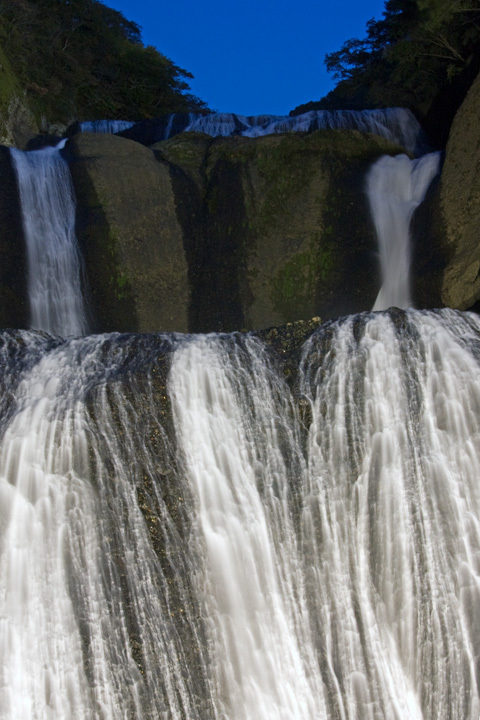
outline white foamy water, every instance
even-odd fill
[[[272,115],[246,116],[230,113],[217,113],[198,117],[187,126],[186,131],[202,132],[214,136],[244,135],[250,137],[256,137],[275,133],[294,132],[309,132],[321,129],[334,129],[357,130],[368,133],[373,133],[398,144],[414,153],[418,153],[426,143],[419,124],[411,112],[403,108],[388,108],[384,109],[358,111],[344,110],[330,111],[326,110],[310,111],[297,116],[276,116]]]
[[[156,140],[167,139],[180,132],[201,132],[214,137],[240,135],[248,137],[257,137],[276,133],[295,132],[310,132],[322,129],[356,130],[377,135],[398,144],[416,155],[426,151],[427,142],[419,123],[411,112],[403,107],[359,111],[347,110],[328,110],[310,111],[297,116],[286,116],[265,114],[253,116],[222,112],[200,115],[195,113],[166,115],[154,122],[163,120],[165,124],[164,131],[157,136]],[[80,127],[82,132],[116,133],[134,126],[135,122],[104,120],[81,122]]]
[[[479,720],[480,598],[480,322],[475,315],[446,311],[363,314],[323,325],[305,345],[293,394],[263,342],[248,336],[181,337],[117,335],[54,341],[36,334],[6,332],[1,335],[0,544],[0,719],[5,720],[249,720],[256,716],[272,720],[454,720]]]
[[[28,295],[30,310],[30,324],[32,328],[64,336],[86,334],[87,323],[82,293],[82,264],[75,233],[75,201],[73,187],[68,166],[59,152],[65,141],[59,145],[29,152],[11,149],[12,158],[18,179],[23,222],[27,251],[28,275]]]
[[[94,553],[98,539],[95,532],[95,503],[92,490],[79,475],[74,458],[84,442],[81,414],[72,406],[64,415],[65,403],[60,398],[63,389],[62,369],[68,373],[70,383],[76,379],[65,369],[69,355],[61,350],[44,356],[21,380],[17,390],[14,414],[3,433],[0,451],[0,479],[2,530],[0,564],[1,607],[0,634],[1,661],[0,678],[0,717],[22,720],[93,717],[95,704],[85,672],[83,644],[79,629],[77,615],[69,590],[69,523],[73,523],[81,534],[83,547]]]
[[[1,538],[0,543],[0,718],[8,720],[115,720],[126,718],[153,720],[168,712],[168,718],[179,720],[185,716],[200,719],[191,680],[183,680],[186,652],[179,643],[180,621],[174,629],[172,618],[182,604],[188,617],[188,593],[181,594],[182,583],[188,579],[184,561],[180,558],[173,564],[183,579],[174,580],[177,601],[170,600],[172,589],[153,549],[138,494],[144,479],[158,476],[158,456],[142,457],[137,448],[141,443],[127,403],[115,395],[106,395],[104,381],[124,362],[125,355],[119,347],[110,359],[108,336],[72,341],[52,349],[25,333],[16,340],[6,339],[1,362],[8,369],[10,356],[26,354],[30,345],[39,358],[20,378],[12,407],[6,412],[0,449]],[[178,534],[160,496],[142,500],[156,508],[155,520],[173,548],[178,542]],[[163,437],[152,406],[148,414],[157,451]],[[145,411],[151,402],[148,382],[143,386]],[[191,646],[195,641],[195,630],[189,635]],[[88,404],[85,395],[93,391]]]
[[[270,720],[307,719],[327,716],[322,679],[310,628],[303,587],[300,556],[294,529],[286,462],[294,460],[297,453],[293,436],[275,414],[279,390],[284,390],[277,378],[270,376],[262,357],[264,350],[259,342],[249,341],[245,353],[212,337],[199,338],[178,349],[174,358],[169,385],[172,393],[180,450],[185,458],[185,469],[193,488],[195,508],[203,551],[198,581],[209,622],[208,631],[212,654],[212,676],[217,717],[244,720],[259,717]],[[281,431],[290,444],[288,460],[284,458],[277,444],[277,436]],[[243,365],[251,361],[250,373]],[[284,411],[291,411],[286,401]]]
[[[411,249],[410,236],[410,221],[415,210],[422,202],[433,178],[438,174],[441,154],[437,152],[427,154],[416,160],[410,160],[406,155],[383,156],[372,166],[367,176],[367,192],[378,241],[382,284],[372,310],[384,310],[390,307],[406,308],[411,307],[410,282]]]
[[[477,481],[480,457],[480,372],[478,358],[479,319],[445,311],[440,315],[420,313],[396,316],[397,328],[387,316],[351,318],[331,328],[331,340],[314,338],[306,356],[305,393],[312,405],[312,423],[309,435],[309,471],[305,488],[304,544],[311,558],[309,585],[316,597],[313,603],[333,689],[331,716],[367,719],[382,718],[419,719],[476,718],[480,710],[477,680],[479,639],[475,628],[479,618],[480,498]],[[320,352],[324,359],[318,369],[316,358]]]

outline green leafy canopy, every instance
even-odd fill
[[[409,107],[421,116],[437,94],[470,66],[480,53],[480,0],[387,0],[382,18],[367,22],[365,38],[347,40],[340,49],[325,56],[326,67],[340,83],[324,100],[295,109],[294,113],[316,108],[347,107],[355,108],[400,105]]]
[[[109,8],[97,0],[0,0],[0,42],[18,77],[36,114],[55,121],[68,122],[74,119],[82,120],[104,118],[137,120],[174,112],[183,112],[205,108],[204,102],[186,92],[189,88],[187,80],[193,76],[152,47],[143,45],[139,25],[125,18],[120,11]]]

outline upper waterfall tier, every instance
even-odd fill
[[[420,154],[426,150],[427,142],[420,125],[412,113],[403,107],[360,111],[342,110],[329,111],[325,110],[307,112],[295,117],[272,115],[245,116],[233,113],[216,113],[208,115],[186,114],[178,113],[136,123],[126,123],[123,128],[123,121],[100,121],[80,123],[80,130],[84,132],[115,132],[148,145],[171,137],[181,132],[200,132],[215,137],[225,137],[239,135],[250,137],[255,137],[278,133],[293,132],[311,132],[322,129],[344,129],[372,133],[398,144],[414,154]]]
[[[353,129],[378,135],[398,144],[415,153],[419,152],[425,143],[420,125],[411,112],[403,108],[390,108],[386,109],[358,111],[340,110],[330,111],[324,110],[308,112],[295,117],[264,115],[249,117],[228,113],[220,113],[199,117],[187,127],[186,131],[203,132],[212,136],[242,135],[252,137],[285,132],[309,132],[321,129]]]
[[[115,120],[108,120],[87,121],[80,123],[80,129],[82,132],[105,133],[110,133],[115,134],[128,129],[135,124],[133,121]]]

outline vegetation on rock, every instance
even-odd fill
[[[77,200],[77,235],[85,260],[86,273],[99,331],[117,330],[202,332],[265,328],[319,315],[326,318],[371,308],[378,288],[375,238],[365,194],[360,190],[366,169],[380,154],[399,154],[403,149],[380,137],[356,131],[323,130],[310,133],[287,133],[255,138],[242,137],[214,138],[200,134],[183,133],[150,148],[118,136],[82,133],[70,139],[63,154],[70,164]]]
[[[0,0],[0,42],[7,60],[15,69],[17,79],[26,92],[27,101],[37,118],[46,117],[48,121],[68,123],[73,119],[83,120],[104,118],[141,119],[173,112],[182,112],[204,108],[204,103],[188,92],[187,80],[192,75],[180,68],[153,47],[143,45],[139,25],[126,19],[121,12],[109,8],[97,0]],[[4,90],[0,88],[0,102]]]
[[[326,55],[325,60],[327,68],[340,83],[323,99],[297,107],[291,114],[298,114],[307,110],[340,108],[357,109],[394,106],[407,106],[420,117],[426,116],[435,98],[448,91],[455,95],[455,86],[472,82],[480,64],[480,0],[387,0],[382,18],[378,20],[372,19],[367,23],[365,39],[348,39],[339,50]],[[463,99],[464,91],[457,104]]]

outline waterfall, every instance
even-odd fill
[[[15,403],[4,411],[0,452],[2,507],[0,556],[1,618],[0,717],[21,720],[95,720],[207,717],[195,705],[199,692],[205,708],[209,701],[202,672],[201,619],[187,589],[196,565],[194,547],[189,554],[182,543],[188,542],[188,520],[180,508],[174,517],[171,509],[181,494],[188,499],[188,491],[177,478],[154,394],[153,378],[126,384],[135,404],[131,407],[120,390],[122,374],[128,374],[132,354],[142,352],[143,362],[151,364],[167,343],[158,340],[151,351],[137,342],[134,349],[107,337],[93,337],[56,344],[24,332],[20,337],[4,335],[1,360],[4,380],[15,393]],[[11,356],[24,368],[18,377],[12,377]],[[162,555],[159,560],[151,541],[156,532]],[[140,406],[147,426],[138,427]],[[197,671],[187,671],[198,654]],[[168,475],[173,473],[168,499]],[[141,361],[133,357],[138,373]],[[160,457],[165,444],[164,466]]]
[[[352,316],[320,327],[303,348],[296,383],[289,387],[276,354],[253,336],[107,335],[63,340],[31,332],[3,331],[0,336],[1,393],[0,484],[0,719],[5,720],[168,720],[332,719],[355,720],[477,720],[479,714],[480,530],[480,321],[472,313],[397,311]]]
[[[425,152],[428,145],[418,121],[410,111],[404,108],[381,109],[358,111],[342,110],[330,111],[324,110],[307,112],[298,116],[261,115],[255,116],[246,116],[234,113],[216,113],[204,115],[176,113],[151,120],[146,120],[135,123],[120,121],[97,121],[81,123],[81,130],[91,132],[118,132],[129,131],[124,135],[148,144],[167,139],[181,132],[201,132],[215,137],[239,135],[254,137],[277,133],[294,132],[311,132],[321,129],[332,129],[355,130],[375,134],[401,146],[416,155]]]
[[[209,337],[196,339],[175,352],[170,380],[177,435],[192,491],[200,543],[203,547],[199,587],[205,606],[205,615],[210,619],[209,642],[213,652],[212,681],[215,693],[218,717],[245,720],[258,716],[267,720],[309,719],[326,716],[326,706],[314,639],[309,630],[309,620],[301,570],[300,546],[296,536],[289,478],[302,469],[294,433],[275,413],[294,414],[286,389],[264,361],[264,349],[258,341],[248,339],[244,348],[229,341]],[[280,434],[284,439],[284,456],[277,440]]]
[[[367,193],[378,240],[382,283],[373,310],[383,310],[393,306],[405,309],[411,306],[410,285],[410,221],[415,210],[422,202],[433,178],[439,171],[441,153],[436,152],[427,154],[416,160],[410,160],[406,155],[399,155],[395,157],[383,156],[371,167],[367,177]]]
[[[29,152],[25,152],[12,148],[11,153],[18,180],[28,265],[28,290],[31,327],[55,334],[66,335],[83,335],[88,328],[82,293],[82,265],[75,234],[75,198],[68,165],[59,153],[65,142],[59,145]]]
[[[478,343],[480,324],[477,318],[446,310],[440,313],[416,313],[353,317],[332,325],[312,338],[304,352],[304,392],[311,406],[312,420],[308,443],[308,472],[303,492],[305,500],[302,534],[310,557],[309,582],[321,645],[326,651],[330,687],[338,689],[332,700],[330,717],[443,719],[478,717],[479,709],[478,669],[479,639],[476,629],[479,615],[480,528],[478,472],[480,468],[480,381]]]
[[[199,116],[194,113],[174,113],[156,118],[136,122],[116,120],[99,120],[79,123],[79,131],[82,132],[119,134],[123,137],[134,140],[148,146],[160,141],[166,140],[175,135],[181,132]]]
[[[116,134],[132,127],[136,123],[132,121],[118,120],[105,120],[87,121],[80,122],[80,132],[100,133]]]
[[[28,258],[32,328],[43,331],[0,331],[0,720],[458,720],[479,720],[480,699],[480,320],[472,313],[386,309],[390,306],[409,308],[409,222],[439,167],[438,153],[412,161],[405,156],[381,158],[368,173],[368,192],[379,239],[383,282],[374,310],[324,324],[286,359],[255,335],[106,334],[89,337],[82,300],[82,267],[74,233],[75,203],[69,172],[58,147],[28,153],[12,150],[20,192]],[[189,128],[227,136],[351,126],[418,149],[420,135],[408,113],[397,111],[310,113],[294,118],[224,114],[196,119]],[[187,119],[171,116],[158,126],[169,137]]]
[[[184,131],[186,127],[194,121],[197,116],[195,113],[174,113],[169,116],[162,139],[167,139],[179,133]]]
[[[354,129],[364,132],[376,134],[400,145],[413,153],[419,153],[425,148],[426,142],[418,122],[409,110],[402,108],[389,108],[376,110],[354,111],[341,110],[333,111],[311,111],[294,117],[265,115],[247,117],[231,113],[219,113],[198,117],[187,127],[185,131],[195,131],[217,136],[243,135],[253,137],[275,133],[294,132],[310,132],[321,129]]]

